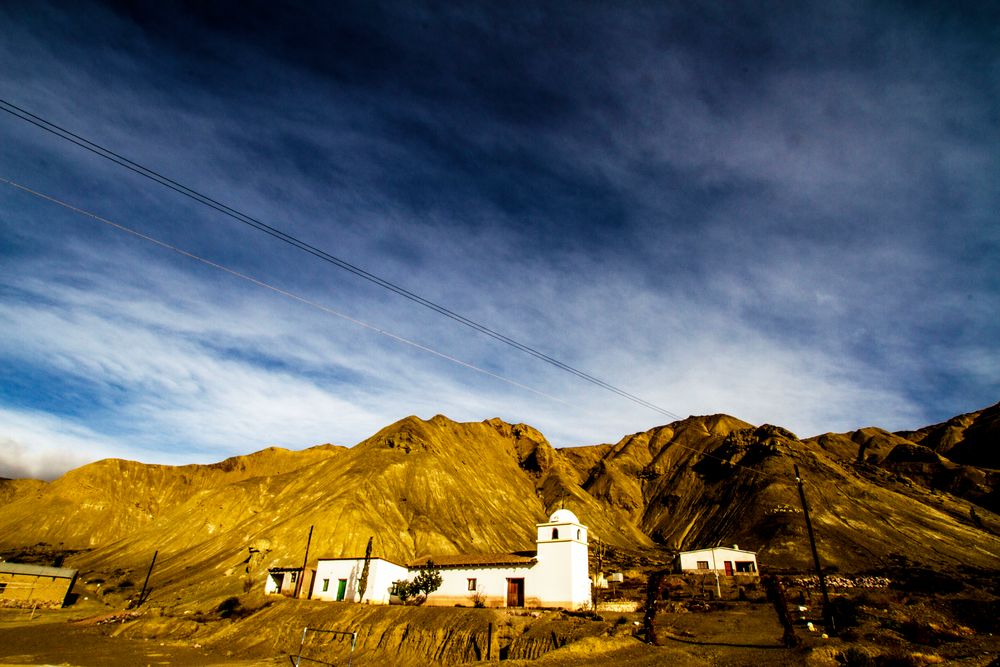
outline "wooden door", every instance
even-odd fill
[[[508,578],[507,595],[507,607],[517,607],[519,608],[524,606],[524,578]]]
[[[731,561],[724,561],[725,571],[725,576],[733,576],[733,565]]]

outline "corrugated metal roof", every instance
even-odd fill
[[[0,573],[4,573],[65,578],[74,578],[77,574],[77,570],[68,568],[61,568],[17,563],[7,562],[0,562]]]

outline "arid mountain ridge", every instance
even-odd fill
[[[369,536],[375,536],[375,554],[400,562],[427,555],[532,549],[535,523],[560,505],[572,509],[599,539],[621,552],[667,561],[673,551],[722,543],[757,550],[762,567],[805,569],[811,564],[793,466],[801,471],[823,562],[844,571],[870,571],[898,556],[937,567],[975,567],[1000,570],[1000,473],[997,468],[1000,404],[915,431],[892,433],[873,427],[801,440],[788,430],[769,424],[757,427],[727,415],[693,417],[622,438],[618,443],[555,450],[534,427],[495,420],[459,424],[444,417],[403,419],[351,448],[326,445],[299,451],[271,448],[211,465],[164,466],[109,459],[82,466],[53,481],[0,480],[0,549],[12,550],[42,543],[65,550],[80,550],[66,562],[88,573],[138,569],[159,550],[158,579],[168,591],[196,587],[208,596],[236,592],[273,565],[301,565],[308,527],[315,526],[309,558],[362,554]]]

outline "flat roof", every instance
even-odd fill
[[[5,573],[26,575],[41,576],[72,579],[76,576],[78,571],[75,569],[25,564],[9,562],[0,562],[0,573]]]

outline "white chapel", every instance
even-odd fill
[[[539,607],[577,609],[590,603],[591,595],[588,559],[588,530],[570,509],[558,509],[545,522],[537,524],[536,551],[498,554],[476,554],[425,558],[402,565],[381,558],[371,557],[364,601],[373,604],[394,603],[393,582],[412,579],[430,560],[442,578],[442,586],[427,597],[426,605],[452,606],[459,604],[470,606],[477,600],[489,607]],[[310,597],[329,601],[357,601],[359,582],[364,563],[364,557],[320,558],[317,564]],[[273,582],[267,592],[278,592]]]

